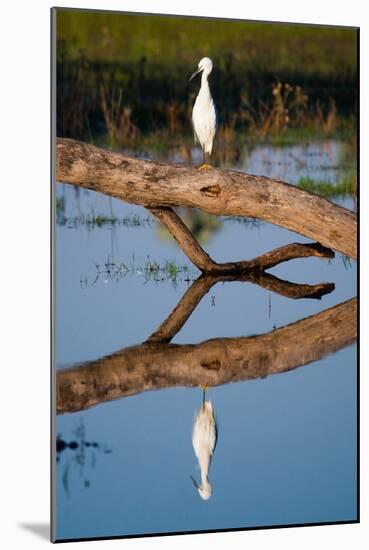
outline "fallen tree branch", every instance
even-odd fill
[[[177,214],[171,208],[168,207],[164,208],[147,208],[158,220],[164,224],[185,254],[200,271],[205,272],[217,272],[221,266],[211,259],[211,258],[203,249],[194,237],[191,232]]]
[[[147,343],[123,349],[109,356],[68,369],[58,370],[56,376],[56,405],[58,414],[68,413],[82,410],[100,403],[150,390],[180,386],[196,387],[200,385],[209,387],[234,382],[264,378],[269,375],[285,372],[310,363],[355,342],[357,333],[357,299],[353,299],[302,320],[259,336],[235,338],[217,338],[194,345],[179,345],[156,343]]]
[[[136,204],[151,208],[170,206],[186,206],[195,207],[211,214],[245,216],[255,217],[281,226],[312,239],[326,246],[353,258],[357,258],[357,219],[354,213],[325,199],[278,180],[227,170],[213,169],[200,171],[194,168],[163,164],[126,157],[88,144],[65,138],[58,138],[56,148],[56,181],[74,184]]]
[[[310,243],[306,244],[298,243],[289,244],[276,249],[251,260],[244,260],[236,262],[217,263],[204,251],[187,227],[180,218],[171,208],[166,207],[164,208],[148,208],[148,210],[160,220],[167,228],[182,250],[192,262],[199,270],[210,274],[231,273],[238,273],[250,271],[257,271],[261,272],[271,268],[280,263],[293,259],[312,256],[326,258],[334,258],[334,252],[330,249],[324,247],[318,243]]]

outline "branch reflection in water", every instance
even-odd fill
[[[202,275],[194,282],[168,317],[144,343],[126,348],[96,360],[58,371],[56,380],[57,414],[79,411],[104,402],[150,390],[179,386],[202,387],[203,393],[202,403],[196,415],[192,432],[192,444],[200,469],[201,483],[190,476],[202,499],[207,500],[211,497],[213,489],[208,477],[210,465],[216,445],[218,433],[213,403],[205,398],[205,390],[210,387],[240,381],[250,380],[288,371],[315,361],[356,341],[357,300],[354,298],[314,315],[286,326],[258,336],[231,338],[217,338],[197,344],[176,345],[169,343],[186,322],[201,300],[217,282],[234,281],[250,282],[293,299],[304,298],[318,299],[334,290],[334,283],[323,283],[315,285],[296,284],[279,279],[269,274],[250,273],[240,276],[223,274],[218,276]]]
[[[110,355],[69,368],[58,370],[56,378],[57,413],[62,414],[82,410],[100,403],[150,390],[179,386],[195,387],[202,386],[209,387],[233,382],[265,377],[269,374],[284,372],[317,360],[354,342],[356,338],[356,299],[352,299],[300,321],[258,336],[231,338],[217,338],[197,344],[174,345],[168,343],[182,327],[205,294],[218,280],[229,280],[228,276],[217,277],[201,276],[187,291],[170,315],[144,344],[124,348]],[[263,274],[259,279],[256,275],[245,276],[240,279],[264,285],[286,295],[290,292],[295,299],[300,288],[300,297],[318,297],[333,290],[334,286],[331,282],[318,285],[295,285],[280,280],[270,275]]]

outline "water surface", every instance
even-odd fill
[[[57,416],[57,434],[68,445],[57,454],[56,529],[58,539],[295,524],[356,520],[356,345],[348,345],[305,366],[284,373],[209,388],[207,394],[216,412],[219,437],[208,475],[214,490],[209,501],[202,501],[189,477],[201,478],[191,440],[194,417],[202,402],[201,388],[180,386],[140,393],[96,405],[86,409]],[[144,342],[164,320],[199,274],[170,237],[144,209],[93,192],[58,183],[58,219],[56,235],[56,360],[58,370],[97,359],[127,347]],[[320,312],[356,296],[356,263],[338,254],[331,260],[313,258],[290,261],[269,271],[281,280],[312,285],[324,282],[334,283],[335,289],[320,300],[304,299],[294,300],[247,282],[218,283],[206,294],[181,330],[173,337],[173,344],[197,344],[208,339],[261,335]],[[334,186],[354,164],[341,143],[332,141],[287,147],[259,146],[247,149],[233,168],[297,183],[302,176],[329,182]],[[302,236],[267,223],[217,218],[181,208],[181,214],[210,255],[217,261],[243,260],[292,242],[310,242]],[[346,195],[331,198],[347,208],[355,209],[354,199]],[[169,151],[167,160],[181,162],[181,156]],[[164,157],[148,150],[145,155],[162,161]],[[190,162],[197,163],[197,149],[192,150]],[[155,264],[158,268],[150,273],[147,266]]]

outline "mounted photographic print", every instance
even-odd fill
[[[358,28],[55,8],[52,12],[52,262],[53,284],[52,448],[52,541],[64,541],[358,522],[358,503],[357,220]]]

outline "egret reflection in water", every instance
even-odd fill
[[[209,481],[208,476],[213,453],[216,446],[217,438],[217,426],[213,407],[210,400],[205,400],[205,387],[203,390],[203,398],[201,406],[196,416],[193,428],[192,437],[193,446],[200,468],[201,482],[199,485],[191,475],[192,482],[198,490],[199,494],[203,500],[208,500],[212,494],[212,486]]]

